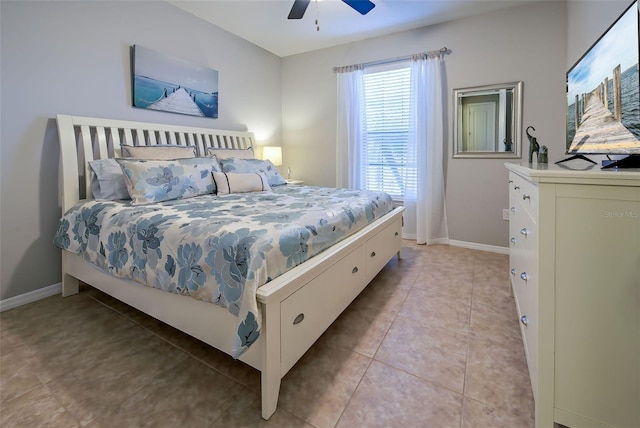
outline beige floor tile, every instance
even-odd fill
[[[532,389],[529,377],[523,348],[519,349],[513,349],[498,344],[492,340],[472,335],[470,341],[464,392],[465,396],[490,406],[507,412],[522,418],[530,418],[534,413],[534,407]]]
[[[504,410],[494,408],[469,398],[465,398],[463,406],[463,419],[462,428],[525,428],[534,427],[534,420],[529,416],[517,416],[504,411]]]
[[[126,342],[118,342],[118,346],[100,359],[95,361],[95,365],[78,367],[47,383],[50,390],[66,408],[70,412],[84,425],[88,424],[105,414],[111,407],[120,403],[148,384],[161,373],[174,367],[187,358],[188,355],[155,337],[151,337],[145,341],[134,344]]]
[[[40,384],[21,396],[15,399],[3,404],[0,413],[0,425],[4,428],[42,427],[59,428],[72,428],[81,426],[77,420],[68,412],[65,409],[47,389],[44,385]]]
[[[238,428],[313,428],[313,426],[303,421],[285,410],[278,408],[268,421],[261,418],[261,403],[259,395],[250,392],[246,392],[236,397],[235,401],[210,428],[227,428],[231,427]]]
[[[358,427],[440,427],[444,428],[460,426],[462,408],[462,395],[418,378],[379,362],[373,361],[336,426],[345,428]]]
[[[508,292],[508,256],[456,247],[417,245],[412,241],[403,241],[403,260],[392,259],[380,273],[283,380],[278,409],[269,422],[260,418],[260,372],[90,287],[82,286],[82,293],[66,298],[55,296],[0,313],[0,425],[5,426],[74,426],[81,421],[87,426],[181,426],[225,427],[230,426],[323,427],[342,426],[527,427],[533,424],[533,397],[515,310],[515,302]],[[217,408],[208,397],[222,397]],[[181,392],[172,394],[171,385]]]
[[[333,427],[347,404],[370,363],[371,359],[360,354],[343,348],[331,346],[320,342],[313,346],[282,380],[278,406],[317,428]]]
[[[259,394],[261,390],[261,383],[260,372],[243,362],[238,360],[234,360],[231,356],[208,345],[204,344],[203,348],[193,355],[194,357],[208,366],[230,378],[254,392]]]
[[[413,288],[409,294],[399,313],[400,316],[413,319],[417,321],[443,328],[465,332],[469,330],[470,308],[470,301],[465,297],[454,297],[449,295],[433,294],[427,290]]]
[[[497,342],[505,346],[517,348],[522,347],[522,339],[514,301],[513,308],[507,312],[499,310],[492,306],[477,302],[473,302],[471,310],[471,320],[470,329],[473,334],[479,335]]]
[[[23,346],[7,353],[3,352],[0,355],[0,406],[2,406],[8,401],[23,394],[42,383],[35,374],[32,365],[28,364],[28,358],[34,358],[33,353],[29,352],[28,348]]]
[[[376,355],[375,359],[388,365],[405,371],[420,378],[431,381],[461,394],[463,393],[467,349],[467,334],[430,326],[426,323],[422,323],[408,318],[398,317],[386,336]]]
[[[346,309],[321,337],[318,341],[328,344],[345,348],[357,352],[370,358],[374,356],[388,331],[397,313],[397,310],[388,310],[373,308],[369,308],[364,305],[354,304]]]
[[[208,427],[221,416],[237,399],[241,394],[252,394],[240,385],[200,363],[189,360],[184,360],[175,366],[161,373],[141,389],[117,404],[108,406],[104,414],[91,425],[91,427],[176,427],[187,428]]]

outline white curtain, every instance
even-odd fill
[[[363,141],[366,137],[366,122],[364,118],[364,104],[363,71],[361,66],[349,66],[337,70],[338,87],[337,130],[337,149],[336,182],[338,187],[361,189],[362,185],[360,173],[361,169],[361,153]]]
[[[407,189],[405,196],[405,227],[403,233],[406,237],[414,236],[418,244],[445,244],[449,242],[445,203],[444,170],[443,166],[445,113],[446,100],[444,60],[442,54],[430,55],[414,55],[411,65],[411,114],[408,157],[417,163],[417,188]]]
[[[411,64],[411,112],[408,151],[408,164],[417,165],[417,186],[407,186],[404,197],[404,205],[406,209],[404,217],[403,237],[416,240],[418,244],[445,244],[449,242],[445,205],[444,171],[443,167],[445,112],[446,108],[444,59],[441,54],[432,55],[421,54],[413,57]],[[366,137],[366,125],[363,74],[362,66],[349,66],[337,70],[338,87],[337,148],[337,186],[358,189],[362,189],[361,170],[361,158]]]

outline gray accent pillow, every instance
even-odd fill
[[[95,160],[89,162],[91,180],[90,184],[94,199],[99,200],[129,200],[130,196],[128,192],[121,166],[115,159],[107,159]]]

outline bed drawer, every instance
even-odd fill
[[[370,281],[387,263],[400,248],[400,244],[394,244],[394,242],[401,240],[402,218],[398,219],[370,239],[365,244],[365,253],[367,281]]]
[[[360,246],[312,280],[281,303],[281,370],[283,375],[287,372],[363,289],[366,285],[363,247]]]

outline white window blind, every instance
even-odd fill
[[[361,170],[361,182],[366,190],[383,191],[391,195],[394,200],[403,200],[407,184],[415,186],[417,175],[416,164],[410,164],[407,152],[409,132],[410,112],[410,67],[404,67],[381,71],[369,71],[364,76],[364,104],[366,123],[363,139]]]

